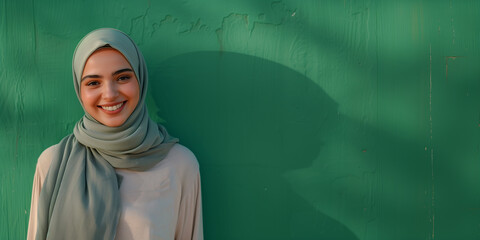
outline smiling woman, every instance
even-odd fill
[[[81,40],[75,51],[73,59],[73,82],[78,97],[86,113],[77,123],[72,134],[67,136],[57,144],[45,150],[39,158],[34,178],[28,234],[27,239],[203,239],[200,181],[199,168],[196,158],[187,148],[178,143],[178,139],[171,137],[163,126],[154,122],[149,118],[145,102],[148,80],[146,65],[143,56],[133,41],[126,34],[114,29],[99,29],[90,33]]]
[[[124,123],[134,110],[139,100],[139,87],[137,78],[130,65],[123,55],[113,48],[101,48],[93,53],[88,59],[85,65],[83,72],[80,90],[80,95],[85,111],[87,112],[98,121],[106,126],[117,127]]]

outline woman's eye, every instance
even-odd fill
[[[87,83],[87,86],[95,86],[99,84],[99,82],[97,81],[91,81]]]
[[[118,80],[123,81],[130,79],[130,76],[122,76],[118,78]]]

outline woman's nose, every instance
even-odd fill
[[[105,100],[115,100],[115,98],[119,95],[117,85],[115,81],[108,81],[104,86],[103,92],[102,95]]]

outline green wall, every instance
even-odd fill
[[[46,148],[72,132],[72,126],[83,114],[72,87],[71,60],[74,47],[83,35],[98,27],[115,27],[129,34],[144,52],[151,76],[149,107],[152,116],[166,125],[171,133],[195,153],[201,165],[205,235],[206,239],[343,239],[347,240],[420,239],[480,239],[480,33],[480,0],[426,1],[322,0],[312,1],[215,0],[123,1],[0,1],[0,239],[25,239],[28,222],[31,187],[37,157]]]

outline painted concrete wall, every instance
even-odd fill
[[[480,235],[480,51],[480,2],[476,0],[429,1],[425,0],[389,1],[360,0],[276,1],[251,0],[233,1],[212,0],[118,1],[20,1],[0,0],[0,239],[24,239],[28,221],[31,187],[36,161],[41,151],[71,132],[74,124],[83,114],[72,87],[71,60],[74,47],[83,35],[98,27],[114,27],[129,33],[144,52],[151,76],[149,110],[154,118],[164,122],[168,129],[196,154],[201,165],[205,232],[206,239],[346,239],[350,240],[397,239],[478,239]]]

